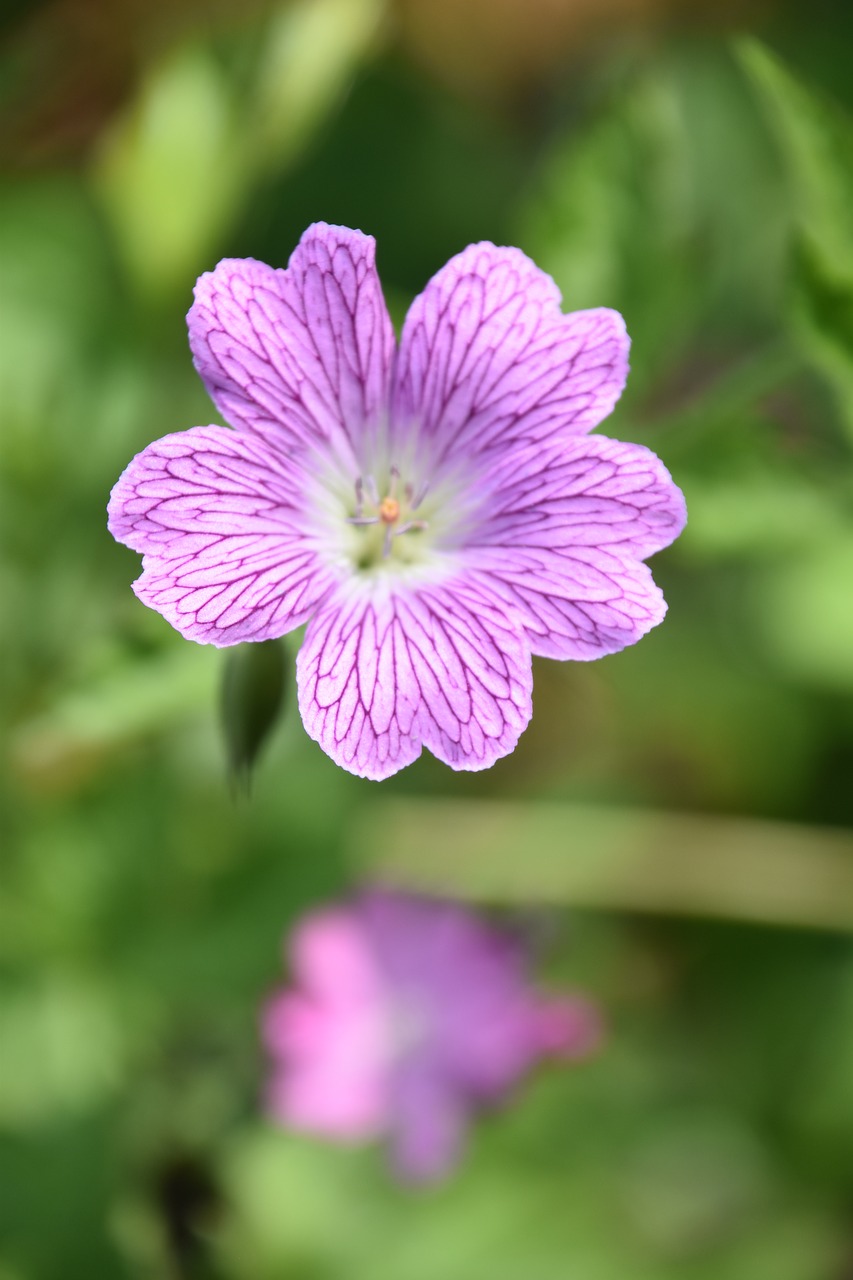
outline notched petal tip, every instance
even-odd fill
[[[353,248],[372,265],[375,260],[376,242],[375,237],[356,228],[350,228],[341,224],[331,224],[321,220],[310,224],[303,233],[291,259],[300,249],[304,250],[316,242],[327,246],[331,244]]]
[[[588,434],[610,414],[624,387],[627,376],[629,343],[623,316],[607,308],[563,313],[557,284],[519,250],[483,244],[470,246],[439,271],[412,304],[404,325],[392,396],[392,429],[403,432],[411,422],[418,422],[419,449],[436,466],[475,468],[520,444]]]
[[[375,241],[361,232],[318,222],[309,227],[294,250],[286,268],[274,268],[254,259],[223,259],[213,271],[200,276],[187,320],[193,361],[220,413],[233,427],[259,433],[292,450],[333,449],[341,457],[355,454],[362,440],[387,413],[394,337],[375,266]]]
[[[297,662],[299,705],[306,731],[338,765],[357,775],[374,780],[383,780],[418,758],[423,746],[455,770],[482,770],[513,750],[532,713],[532,678],[530,650],[521,630],[503,616],[501,603],[466,578],[443,586],[421,583],[386,591],[367,583],[342,587],[310,623]]]

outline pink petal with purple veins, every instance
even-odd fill
[[[159,612],[187,638],[220,646],[281,636],[301,624],[340,577],[319,560],[313,533],[285,459],[265,440],[211,425],[164,437],[135,457],[113,489],[109,506],[109,529],[118,540],[144,554],[143,573],[133,587],[140,600]]]
[[[229,423],[273,436],[289,446],[332,445],[343,459],[357,457],[365,434],[373,431],[386,417],[395,340],[375,266],[375,240],[355,230],[318,223],[307,228],[286,269],[275,269],[252,259],[222,260],[214,271],[200,276],[188,322],[194,361],[216,406]]]
[[[435,462],[484,453],[519,440],[542,440],[557,431],[561,436],[587,433],[609,415],[621,393],[627,376],[629,343],[621,315],[605,308],[564,315],[560,310],[560,294],[553,280],[518,250],[484,243],[470,246],[443,266],[413,303],[404,325],[392,399],[393,430],[402,436],[416,423],[423,457]]]
[[[489,494],[488,513],[470,540],[470,545],[531,546],[563,550],[581,547],[618,548],[641,560],[665,548],[681,533],[687,519],[684,497],[661,460],[647,448],[596,435],[566,442],[551,441],[532,448],[508,452],[481,480]]]
[[[595,436],[563,444],[554,441],[534,449],[517,450],[498,461],[482,481],[489,492],[489,509],[466,550],[466,564],[477,569],[514,612],[526,631],[534,654],[563,659],[593,659],[632,644],[663,619],[667,606],[647,567],[639,560],[669,545],[685,526],[686,514],[683,496],[658,458],[646,448]]]
[[[470,561],[483,573],[496,600],[501,600],[506,611],[524,627],[533,654],[559,659],[592,660],[618,651],[636,642],[663,619],[667,605],[647,566],[618,552],[614,553],[600,548],[579,547],[571,552],[552,551],[546,548],[494,548],[472,551]]]
[[[309,625],[297,662],[300,711],[307,731],[335,761],[356,774],[375,779],[386,778],[417,758],[423,745],[454,769],[483,769],[513,749],[531,714],[532,681],[529,649],[520,632],[507,618],[499,603],[488,598],[466,579],[441,586],[415,579],[389,582],[379,577],[345,584],[332,595]]]

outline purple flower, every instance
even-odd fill
[[[457,905],[377,890],[351,905],[308,915],[290,941],[296,988],[275,994],[264,1011],[264,1039],[275,1064],[267,1098],[271,1114],[284,1125],[352,1143],[389,1134],[396,1166],[406,1178],[427,1179],[442,1175],[457,1159],[470,1108],[498,1101],[540,1057],[549,1053],[576,1059],[598,1046],[601,1031],[598,1013],[590,1003],[576,996],[544,1001],[526,982],[524,950],[518,943]]]
[[[483,769],[512,750],[531,716],[531,654],[586,660],[621,650],[662,620],[666,605],[643,560],[675,539],[686,521],[683,496],[658,458],[646,448],[587,434],[610,413],[625,383],[629,343],[621,316],[605,308],[563,315],[555,283],[517,249],[478,243],[449,261],[412,304],[397,348],[374,265],[374,240],[358,232],[318,223],[307,230],[284,271],[250,260],[225,260],[198,281],[188,323],[194,361],[216,406],[234,430],[210,425],[163,437],[136,456],[113,489],[109,510],[112,535],[145,556],[135,593],[191,640],[222,646],[274,638],[308,623],[297,665],[300,710],[307,732],[345,769],[373,779],[385,778],[418,758],[423,746],[455,769]]]

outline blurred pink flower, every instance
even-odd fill
[[[553,1054],[570,1060],[585,1055],[598,1045],[602,1027],[596,1007],[578,995],[545,999],[527,982],[525,950],[518,941],[458,905],[376,890],[348,905],[311,914],[298,926],[289,944],[296,987],[273,995],[263,1013],[263,1035],[274,1064],[267,1097],[271,1114],[283,1125],[346,1142],[389,1136],[397,1169],[406,1179],[427,1180],[442,1176],[457,1159],[471,1108],[499,1101],[540,1058]]]

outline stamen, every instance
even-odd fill
[[[398,535],[427,529],[427,521],[408,518],[426,495],[428,485],[424,484],[417,489],[409,482],[403,484],[399,468],[393,463],[388,469],[387,494],[380,500],[376,482],[372,474],[359,475],[355,481],[355,510],[353,515],[345,518],[348,524],[362,528],[375,525],[383,526],[381,556],[384,560],[392,555],[395,539]],[[370,547],[375,555],[378,548],[375,540],[369,539],[365,542],[363,568],[370,565]]]

